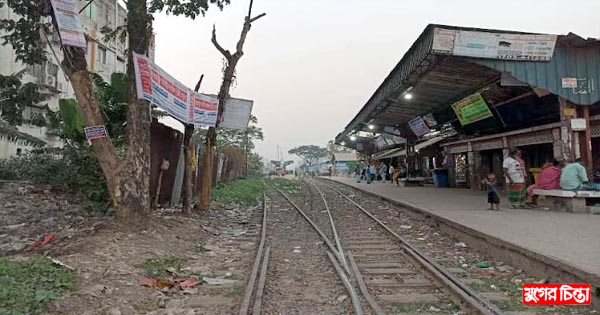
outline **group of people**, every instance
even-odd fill
[[[538,176],[536,183],[527,187],[527,174],[525,163],[522,158],[522,152],[518,149],[512,149],[507,157],[503,160],[503,172],[506,180],[509,206],[513,208],[522,208],[532,206],[537,206],[537,197],[534,193],[534,189],[548,190],[559,189],[572,191],[587,190],[600,190],[600,184],[590,182],[585,168],[582,164],[581,159],[577,159],[573,162],[562,167],[561,163],[555,159],[547,162],[542,168],[541,172]],[[491,209],[499,209],[500,199],[500,185],[497,180],[495,174],[491,173],[485,177],[484,182],[487,186],[488,200]],[[528,196],[530,199],[529,203],[527,200]]]
[[[354,176],[359,184],[361,180],[365,180],[367,184],[371,184],[371,182],[378,181],[385,183],[385,182],[390,181],[390,183],[397,183],[399,178],[402,174],[403,168],[398,169],[391,165],[388,168],[388,165],[384,163],[380,163],[378,166],[371,162],[369,162],[363,168],[356,164],[354,171]]]

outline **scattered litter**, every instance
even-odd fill
[[[463,242],[457,242],[459,243],[455,243],[454,246],[459,247],[467,248],[466,247],[468,246]]]
[[[294,246],[296,247],[292,247],[295,249],[301,249],[301,246]]]
[[[543,284],[547,283],[548,280],[545,278],[543,279],[542,279],[538,281],[534,281],[535,284]]]
[[[227,272],[224,276],[224,278],[227,278],[232,277],[233,274],[231,272]]]
[[[338,297],[337,300],[338,302],[342,302],[348,298],[348,296],[346,295],[342,295]]]
[[[417,240],[424,241],[426,240],[426,238],[420,237],[418,238],[417,239]]]
[[[462,264],[461,267],[464,268],[468,268],[468,264],[464,263],[466,264]]]
[[[490,288],[493,290],[497,290],[497,287],[496,286],[492,284],[491,286],[490,284]]]
[[[478,268],[490,268],[491,266],[492,265],[488,262],[482,261],[483,262],[479,262],[474,265]]]
[[[403,229],[410,229],[413,227],[409,225],[400,225],[400,228]]]
[[[301,250],[297,249],[295,249],[291,252],[296,253],[301,253]]]
[[[173,286],[173,282],[169,280],[165,279],[157,278],[149,278],[143,277],[138,280],[138,283],[143,286],[146,286],[152,288],[158,288],[160,289],[169,288]]]
[[[285,262],[289,263],[291,261],[288,259],[284,259],[284,263]]]
[[[238,230],[229,230],[225,232],[224,233],[224,234],[232,236],[240,236],[246,234],[247,231],[245,230],[242,231]]]
[[[433,306],[430,306],[428,310],[428,311],[433,312],[441,312],[441,309],[439,309]]]
[[[55,235],[53,234],[48,234],[41,240],[35,242],[29,245],[29,248],[32,249],[43,246],[44,245],[55,239]]]
[[[167,267],[169,268],[164,269],[168,272],[174,275],[177,275],[177,269],[173,267]]]
[[[225,279],[220,278],[216,278],[202,277],[202,281],[210,285],[222,285],[229,284],[237,282],[237,280]]]
[[[201,283],[201,281],[194,279],[188,279],[186,280],[181,282],[176,285],[183,289],[192,287],[197,285]]]
[[[68,269],[74,271],[75,269],[66,264],[62,262],[57,259],[52,258],[48,256],[48,260],[49,259],[55,264],[59,265]]]
[[[220,235],[220,231],[218,229],[208,226],[202,225],[203,230],[210,234],[214,236],[216,236]]]
[[[219,247],[217,246],[212,245],[208,245],[204,244],[206,245],[202,245],[201,249],[204,251],[215,251],[219,249]]]

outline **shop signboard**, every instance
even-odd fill
[[[419,137],[431,132],[431,131],[425,122],[423,118],[424,117],[419,116],[412,119],[408,122],[409,126],[413,132],[417,137]]]
[[[485,102],[480,93],[476,93],[465,98],[460,101],[453,104],[452,107],[460,122],[462,126],[469,124],[488,118],[493,116],[488,106]]]
[[[249,100],[231,98],[227,100],[223,114],[223,119],[219,126],[219,127],[224,128],[242,130],[246,129],[248,126],[253,106],[253,101]]]
[[[78,47],[80,48],[87,49],[87,44],[84,33],[84,29],[79,19],[79,15],[76,3],[74,0],[51,0],[51,3],[58,29],[62,44],[66,46]]]
[[[431,113],[424,116],[423,115],[423,119],[425,122],[430,128],[435,126],[438,124],[432,113]]]
[[[484,32],[464,31],[459,31],[456,35],[454,44],[453,53],[454,55],[461,56],[496,59],[498,56],[498,46],[500,34]]]
[[[557,36],[555,35],[521,34],[500,34],[498,45],[498,59],[525,61],[550,61],[553,55]]]
[[[433,52],[444,54],[452,54],[458,56],[523,61],[547,61],[551,60],[554,52],[557,36],[544,34],[515,34],[472,31],[455,30],[439,28],[435,28],[434,32],[432,48]]]

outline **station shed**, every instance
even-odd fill
[[[378,157],[383,159],[402,152],[408,161],[417,154],[416,146],[425,142],[431,133],[451,129],[456,135],[444,139],[439,153],[444,155],[444,166],[450,174],[450,185],[478,189],[481,177],[486,172],[501,173],[501,162],[510,147],[518,147],[523,149],[528,167],[533,171],[550,157],[569,162],[580,156],[590,172],[600,166],[600,40],[582,38],[574,34],[556,35],[438,25],[430,24],[423,32],[357,114],[336,138],[336,142],[376,157],[382,151],[376,140],[393,129],[406,140],[405,145]]]

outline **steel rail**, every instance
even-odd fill
[[[338,262],[334,256],[330,251],[327,251],[328,258],[329,258],[340,278],[347,291],[350,295],[351,299],[354,309],[356,315],[362,315],[364,314],[360,300],[356,291],[350,282],[350,281],[340,266]]]
[[[252,297],[256,280],[260,266],[261,258],[262,260],[264,246],[266,238],[267,212],[266,194],[267,193],[263,192],[263,215],[261,236],[258,249],[250,276],[241,306],[240,305],[239,315],[247,315],[250,306],[250,302]]]
[[[260,275],[259,280],[256,291],[255,300],[253,307],[252,315],[259,315],[261,314],[263,295],[264,297],[264,290],[266,281],[268,265],[270,256],[270,252],[271,248],[267,247],[265,251],[264,257],[263,261]]]
[[[344,254],[344,253],[340,240],[339,235],[337,232],[336,226],[328,204],[324,195],[321,190],[316,184],[312,183],[311,183],[317,190],[325,206],[326,211],[328,215],[334,238],[336,246],[340,255],[342,259],[341,263],[344,265],[346,270],[350,270],[348,263]]]
[[[307,216],[305,212],[300,209],[285,193],[276,187],[272,187],[279,192],[306,220],[321,237],[339,262],[342,262],[343,260],[339,252],[331,242],[329,239],[315,223]],[[350,274],[350,270],[345,268],[349,266],[343,266],[347,274]]]
[[[323,184],[343,197],[376,222],[384,229],[398,240],[399,240],[406,253],[412,257],[433,274],[444,284],[457,294],[465,302],[483,314],[490,315],[496,315],[505,314],[499,308],[483,298],[472,289],[463,283],[457,278],[451,274],[444,268],[434,261],[429,258],[418,250],[402,237],[395,232],[380,220],[359,204],[331,185]]]

